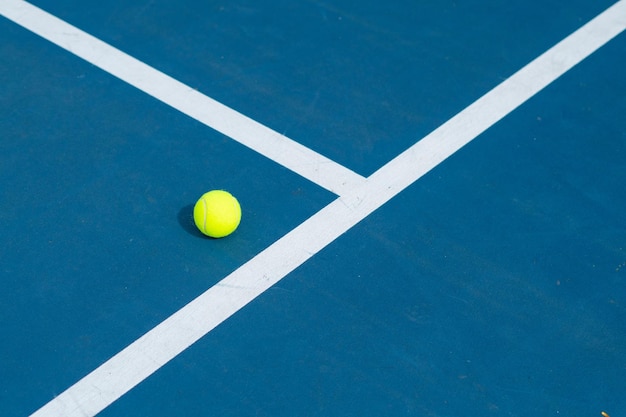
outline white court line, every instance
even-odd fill
[[[505,116],[621,32],[626,28],[626,0],[621,0],[529,64],[433,132],[373,174],[366,182],[351,189],[157,326],[34,413],[33,417],[77,417],[94,416],[276,283],[411,184]]]
[[[316,184],[338,195],[366,180],[362,176],[222,104],[73,26],[42,10],[22,0],[0,0],[0,14],[51,42],[174,108],[280,164]]]

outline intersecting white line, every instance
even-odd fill
[[[51,42],[187,115],[250,148],[318,185],[338,195],[342,195],[343,191],[360,184],[365,180],[362,176],[320,154],[226,106],[104,42],[23,0],[0,0],[0,14]]]
[[[366,180],[353,183],[342,190],[341,196],[147,333],[34,413],[34,417],[77,417],[94,416],[276,283],[418,179],[457,151],[620,33],[626,29],[626,0],[621,0],[530,63],[437,129],[381,168]]]

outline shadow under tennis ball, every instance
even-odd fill
[[[179,210],[177,217],[179,223],[184,230],[191,235],[200,238],[207,239],[208,237],[201,233],[196,226],[193,219],[193,214],[194,204],[190,204],[183,207]]]

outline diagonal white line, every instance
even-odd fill
[[[598,49],[623,31],[626,25],[626,2],[621,0],[524,67],[421,140],[388,163],[367,179],[370,187],[376,183],[381,191],[389,187],[394,190],[402,190],[449,156],[468,143]]]
[[[342,195],[344,191],[362,183],[366,179],[347,168],[286,137],[222,104],[77,28],[22,0],[1,0],[0,5],[0,14],[53,43],[185,114],[250,148],[318,185],[338,195]]]
[[[95,415],[246,305],[415,181],[428,172],[582,60],[623,31],[626,27],[626,0],[617,3],[529,64],[436,130],[380,169],[362,184],[354,187],[177,312],[34,413],[34,417],[51,417],[55,416],[80,417]]]

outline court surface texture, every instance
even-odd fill
[[[0,0],[0,415],[48,417],[295,416],[626,416],[626,0],[392,1],[271,0],[230,2],[162,0],[138,1]],[[226,189],[238,198],[244,214],[239,228],[229,237],[214,240],[201,235],[192,222],[193,203],[210,189]]]

